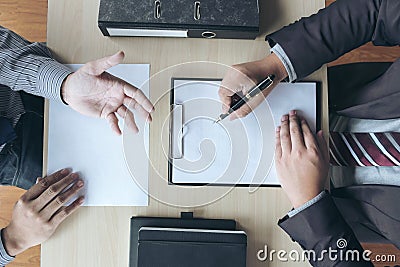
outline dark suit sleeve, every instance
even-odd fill
[[[285,232],[289,234],[293,241],[298,242],[305,251],[314,250],[315,256],[311,252],[309,259],[310,263],[314,266],[328,267],[329,266],[373,266],[371,262],[363,259],[363,250],[350,227],[349,227],[338,210],[330,194],[326,194],[321,200],[292,217],[287,216],[279,221],[279,225]],[[359,256],[357,261],[357,252]],[[355,255],[353,259],[351,255]],[[349,256],[346,258],[347,253]]]
[[[298,21],[266,37],[271,47],[278,42],[289,58],[296,72],[298,78],[305,77],[325,64],[358,47],[372,40],[375,45],[394,46],[400,44],[400,0],[338,0],[326,8],[321,10],[316,14]]]

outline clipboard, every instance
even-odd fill
[[[270,94],[254,111],[244,118],[232,121],[228,119],[214,125],[214,121],[220,113],[222,104],[219,99],[218,90],[222,79],[186,78],[171,78],[171,84],[169,128],[170,126],[169,149],[168,180],[170,184],[192,186],[216,185],[225,186],[280,186],[275,170],[274,161],[275,129],[280,123],[281,116],[288,113],[291,109],[295,109],[308,120],[311,128],[315,132],[317,120],[317,82],[305,82],[293,84],[287,83],[281,83]]]

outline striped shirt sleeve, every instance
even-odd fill
[[[22,90],[28,93],[56,100],[61,101],[61,97],[60,93],[62,82],[71,72],[68,68],[54,60],[48,48],[40,43],[31,43],[20,36],[9,30],[0,26],[0,84],[5,85],[16,91]]]
[[[1,235],[0,242],[0,266],[4,266],[8,264],[13,261],[15,257],[10,256],[7,252],[3,244],[3,240],[2,235],[3,237],[2,233],[3,229],[1,229],[0,232],[0,237]]]

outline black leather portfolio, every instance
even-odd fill
[[[208,0],[101,0],[100,4],[98,20],[98,25],[104,36],[132,36],[177,37],[214,38],[247,39],[255,39],[259,31],[259,13],[258,0],[224,0],[220,1]]]
[[[191,213],[187,213],[181,218],[134,217],[131,218],[131,232],[130,267],[155,267],[159,266],[190,267],[201,267],[205,266],[212,267],[222,267],[226,266],[233,267],[246,267],[246,259],[247,237],[243,231],[236,230],[236,224],[234,220],[199,219],[193,218]]]

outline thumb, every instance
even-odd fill
[[[124,57],[125,56],[123,51],[120,51],[115,54],[110,56],[109,56],[93,61],[87,63],[80,69],[83,71],[91,75],[100,75],[104,72],[110,68],[119,64],[123,61]]]

